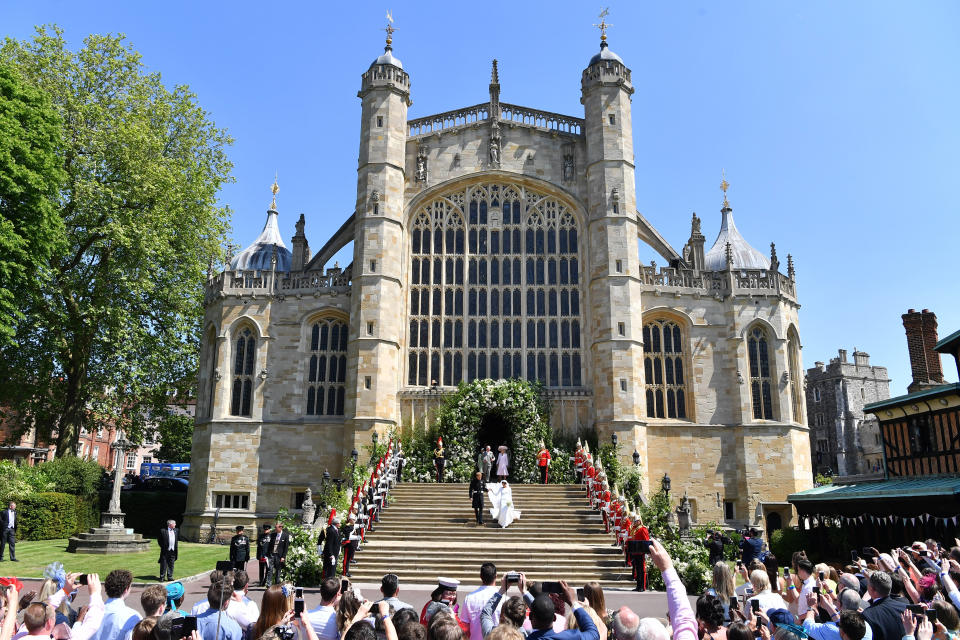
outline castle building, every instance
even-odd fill
[[[736,227],[724,180],[718,240],[709,248],[695,213],[686,246],[678,253],[638,210],[635,190],[631,71],[605,42],[581,74],[581,118],[501,102],[496,60],[485,103],[410,120],[411,79],[390,43],[361,76],[356,209],[313,255],[301,215],[289,249],[281,238],[276,193],[260,237],[208,281],[191,478],[184,536],[202,539],[212,526],[250,525],[294,506],[307,485],[319,486],[324,469],[337,477],[372,437],[427,422],[443,396],[465,380],[521,378],[542,383],[550,399],[552,429],[569,433],[595,432],[602,442],[617,433],[626,464],[638,452],[646,491],[666,473],[691,499],[694,520],[776,527],[787,525],[793,516],[786,495],[811,486],[809,439],[805,414],[795,275],[791,257],[783,274],[773,244],[769,256],[751,247]],[[639,242],[653,248],[666,266],[640,264]],[[353,242],[352,264],[330,267],[332,256]]]
[[[870,365],[869,354],[857,350],[853,351],[853,362],[849,361],[846,349],[840,349],[837,357],[830,360],[829,364],[818,362],[806,372],[806,397],[814,473],[844,477],[882,473],[883,456],[879,422],[875,415],[863,413],[865,404],[886,400],[890,397],[888,376],[886,367]]]

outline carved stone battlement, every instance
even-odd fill
[[[500,103],[499,121],[508,126],[523,126],[545,131],[563,133],[578,136],[582,135],[584,119],[504,103]],[[408,121],[408,136],[413,138],[475,125],[490,120],[490,103],[480,104]]]
[[[770,295],[783,296],[792,302],[796,302],[796,282],[776,271],[755,269],[736,269],[731,272],[732,282],[726,271],[698,271],[691,269],[681,269],[640,265],[640,277],[645,288],[682,293],[714,296],[741,295]]]
[[[216,299],[228,295],[283,295],[333,293],[342,293],[350,291],[352,276],[352,269],[330,268],[324,272],[320,270],[289,273],[275,273],[271,271],[225,271],[209,279],[206,286],[205,304],[209,304]]]
[[[361,95],[373,87],[390,85],[393,86],[398,86],[404,91],[408,93],[410,88],[410,81],[409,74],[397,67],[391,64],[381,64],[371,66],[361,77]]]

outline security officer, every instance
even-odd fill
[[[230,560],[233,564],[235,570],[245,570],[246,563],[249,559],[250,543],[249,538],[245,535],[243,525],[236,526],[236,535],[232,537],[230,544]]]

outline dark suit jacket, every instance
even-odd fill
[[[161,555],[168,551],[169,541],[169,529],[165,526],[160,532],[158,539]],[[179,528],[174,528],[174,548],[172,555],[175,561],[178,557],[178,550],[180,535]]]
[[[341,544],[341,538],[339,528],[335,525],[331,524],[327,529],[323,549],[323,557],[326,558],[330,556],[338,557],[339,555]]]
[[[8,521],[9,523],[9,508],[4,508],[0,513],[0,531],[2,531],[9,528]],[[14,521],[14,525],[13,529],[15,533],[19,525],[20,520],[20,516],[19,512],[15,512]]]
[[[280,533],[280,538],[276,553],[280,557],[285,559],[290,540],[290,535],[288,531],[285,530]],[[270,536],[268,548],[268,555],[273,555],[274,544],[276,541],[277,533],[275,529]]]
[[[901,617],[906,607],[906,603],[889,597],[885,597],[877,600],[863,611],[863,616],[870,625],[873,633],[874,640],[899,640],[903,635],[903,626]]]
[[[589,614],[581,607],[573,611],[577,622],[579,629],[567,630],[558,633],[553,630],[552,626],[545,630],[534,630],[527,636],[527,640],[599,640],[599,633]]]

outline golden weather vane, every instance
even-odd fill
[[[271,187],[271,191],[273,196],[272,202],[270,208],[272,210],[276,210],[276,196],[279,191],[278,181],[277,180],[278,172],[275,172],[275,179]]]
[[[392,35],[396,30],[393,26],[394,20],[392,16],[392,11],[388,10],[386,13],[386,19],[389,21],[385,29],[387,36],[386,42],[388,46],[392,45]]]
[[[724,194],[723,203],[723,208],[729,208],[729,203],[727,197],[727,191],[730,185],[729,184],[725,177],[725,169],[722,169],[722,181],[720,187]]]
[[[605,17],[609,15],[609,8],[607,7],[602,10],[598,16],[600,23],[592,25],[598,28],[601,32],[601,41],[605,42],[607,38],[606,31],[609,28],[613,26],[613,25],[605,22]]]

